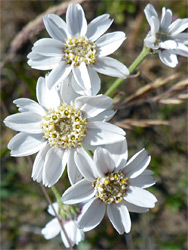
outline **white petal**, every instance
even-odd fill
[[[115,77],[124,78],[125,78],[129,75],[129,71],[127,67],[123,64],[117,60],[110,57],[101,57],[103,58],[99,58],[97,62],[95,63],[93,67],[97,72],[107,75]]]
[[[66,17],[66,21],[69,33],[73,36],[77,36],[79,35],[83,36],[86,34],[87,28],[87,23],[86,21],[84,12],[80,4],[74,4],[76,5],[70,4],[67,9]]]
[[[155,196],[146,190],[143,189],[138,187],[133,186],[129,186],[129,189],[124,197],[125,200],[137,206],[149,208],[153,208],[155,206],[155,202],[157,202],[157,200]]]
[[[31,155],[39,151],[46,143],[42,139],[43,134],[31,134],[19,133],[13,137],[8,144],[7,148],[11,150],[11,156],[19,157],[20,156],[26,156]]]
[[[159,30],[159,21],[157,17],[152,16],[151,19],[150,28],[151,26],[151,32],[150,30],[151,34],[151,35],[155,35]]]
[[[166,30],[168,28],[172,21],[172,11],[169,9],[165,10],[167,9],[164,7],[162,9],[162,14],[160,27],[164,30]]]
[[[126,206],[129,212],[143,213],[148,212],[149,209],[144,207],[140,207],[132,204],[124,200],[123,199],[122,204],[124,204]]]
[[[103,177],[104,177],[107,172],[112,172],[115,168],[115,163],[110,154],[106,149],[98,147],[94,152],[94,154],[93,158],[98,170],[100,176]]]
[[[85,86],[80,86],[80,85],[76,80],[74,76],[73,75],[71,83],[74,90],[78,95],[86,96],[90,96],[92,95],[91,90],[93,89],[88,89],[88,90],[83,87]]]
[[[168,31],[170,35],[174,36],[180,33],[186,29],[188,28],[188,18],[183,18],[185,19],[178,19],[176,20],[169,26]]]
[[[78,227],[80,228],[84,228],[84,231],[88,231],[94,228],[100,223],[104,216],[105,212],[105,203],[101,202],[98,198],[93,198],[89,204],[88,208],[84,210],[84,211],[81,215],[78,220]]]
[[[68,64],[67,65],[65,61],[62,61],[49,73],[48,78],[48,88],[51,89],[54,85],[63,80],[68,76],[71,71],[72,67],[72,65]]]
[[[97,48],[97,56],[99,57],[103,57],[113,53],[113,52],[117,50],[126,38],[124,32],[122,32],[116,31],[118,32],[108,33],[106,34],[101,37],[97,40],[95,44],[96,44]]]
[[[158,15],[155,9],[152,4],[147,4],[147,5],[144,10],[147,20],[150,25],[151,21],[151,17],[153,16],[157,18],[158,18]]]
[[[97,115],[98,116],[87,118],[88,120],[88,122],[99,121],[108,121],[115,115],[116,111],[112,110],[104,110],[104,111]]]
[[[90,67],[88,66],[87,68],[91,84],[91,95],[95,96],[96,95],[97,95],[101,87],[101,81],[98,75],[95,70],[94,70],[92,66]]]
[[[107,214],[111,222],[114,227],[118,232],[120,234],[126,233],[130,232],[131,226],[131,222],[129,213],[126,207],[122,204],[111,203],[111,204],[107,206]]]
[[[90,199],[94,196],[94,188],[92,187],[92,183],[84,179],[82,180],[81,180],[72,186],[67,189],[64,193],[61,199],[65,204],[74,204],[78,203],[83,202]]]
[[[130,185],[135,186],[142,188],[147,188],[155,184],[156,182],[151,175],[145,175],[144,171],[141,175],[135,178],[131,179],[130,180]]]
[[[74,101],[77,97],[81,96],[79,94],[75,92],[72,86],[72,79],[71,74],[63,80],[60,84],[60,94],[61,100],[63,100],[66,104],[70,105],[72,101]]]
[[[188,45],[188,34],[185,32],[178,34],[174,36],[171,37],[177,42],[182,43]]]
[[[29,58],[28,63],[28,65],[32,67],[33,68],[43,70],[53,69],[52,68],[56,66],[55,65],[61,61],[62,57],[63,56],[50,57],[52,56],[44,56],[34,52],[35,51],[33,51],[29,53],[27,57]]]
[[[76,183],[77,182],[82,179],[82,176],[79,170],[78,169],[74,159],[74,154],[76,150],[72,149],[70,150],[69,151],[67,166],[68,177],[71,184],[72,185]]]
[[[83,148],[78,148],[76,152],[75,153],[74,158],[77,166],[81,173],[85,178],[87,180],[91,182],[93,182],[98,176],[95,163],[94,162],[90,156],[88,154]]]
[[[58,222],[57,218],[55,218],[48,223],[46,225],[41,231],[42,234],[44,235],[45,239],[51,239],[58,235],[60,232],[61,228]]]
[[[44,24],[46,29],[52,38],[58,40],[62,42],[67,36],[67,26],[65,22],[57,15],[53,14],[49,14],[48,16],[44,16],[43,19]]]
[[[61,101],[57,92],[55,88],[49,90],[47,86],[48,82],[48,76],[44,77],[46,78],[41,77],[38,79],[36,89],[36,93],[37,99],[41,106],[42,106],[47,110],[51,109],[49,108],[54,108],[58,106],[59,106]]]
[[[188,57],[188,47],[181,43],[178,43],[177,49],[172,50],[177,54],[185,57]]]
[[[123,141],[111,144],[105,145],[104,148],[105,148],[110,152],[111,156],[114,160],[115,164],[116,162],[116,167],[119,169],[125,166],[127,161],[128,155],[127,144],[126,137]],[[122,161],[123,159],[123,163]]]
[[[70,221],[66,221],[64,225],[65,230],[67,233],[67,234],[72,246],[74,246],[74,245],[79,243],[80,241],[84,239],[84,235],[83,230],[78,229],[75,221],[71,220]],[[69,245],[67,240],[62,230],[61,233],[61,237],[64,244],[68,249],[69,247]]]
[[[172,40],[167,40],[163,42],[161,42],[159,43],[159,47],[165,49],[176,49],[177,47],[177,45],[176,41]]]
[[[66,160],[64,160],[63,156],[65,152],[65,150],[61,150],[58,148],[53,147],[47,152],[46,156],[43,171],[42,175],[43,183],[46,186],[50,187],[56,183],[58,181],[62,174],[65,168],[66,162],[67,164]]]
[[[113,103],[113,99],[110,98],[106,96],[102,95],[97,95],[99,96],[88,96],[78,97],[75,102],[75,106],[77,109],[81,109],[83,113],[85,113],[87,118],[94,117],[98,115],[98,114],[111,107]]]
[[[59,57],[63,55],[63,51],[62,50],[64,47],[63,43],[59,41],[55,40],[51,38],[43,38],[35,42],[33,49],[32,47],[32,51],[34,51],[34,52],[44,56],[57,56]]]
[[[77,82],[80,87],[87,90],[91,89],[91,83],[89,75],[86,64],[83,62],[78,66],[73,66],[73,68],[72,68],[74,76]]]
[[[31,177],[32,177],[34,181],[41,182],[42,180],[42,174],[44,166],[45,160],[46,155],[48,151],[50,148],[50,146],[45,144],[44,145],[43,149],[42,147],[41,149],[37,155],[34,161],[33,167],[32,169],[32,173]]]
[[[136,153],[127,163],[124,170],[126,172],[126,176],[132,179],[138,176],[146,169],[150,162],[151,158],[148,154],[146,150],[144,149],[142,149],[142,150]]]
[[[51,205],[49,203],[48,208],[48,210],[47,210],[50,215],[55,216],[55,214],[53,210]],[[52,203],[54,210],[55,208],[56,213],[58,213],[58,204],[59,203],[56,202]]]
[[[97,146],[102,145],[109,144],[124,140],[124,138],[125,132],[120,128],[112,124],[104,122],[96,121],[97,122],[92,122],[87,125],[88,132],[85,138],[85,141],[93,146]]]
[[[107,14],[103,14],[103,15],[97,17],[90,22],[88,26],[86,36],[90,41],[94,41],[98,39],[111,25],[113,21],[108,17],[111,15]]]
[[[11,115],[6,118],[5,118],[4,122],[6,126],[14,130],[23,132],[36,134],[41,133],[42,133],[41,123],[42,119],[41,115],[38,114],[33,112],[22,112],[24,113],[19,113]]]
[[[36,102],[30,99],[26,98],[20,98],[13,101],[13,103],[17,105],[16,106],[20,109],[17,109],[21,112],[25,112],[29,111],[37,113],[41,115],[42,117],[45,113],[45,110]]]
[[[172,50],[162,50],[164,51],[159,51],[159,56],[161,61],[166,65],[173,68],[176,67],[176,66],[178,63],[177,57],[174,51]]]

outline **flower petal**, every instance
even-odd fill
[[[31,177],[32,177],[34,181],[41,182],[42,180],[42,174],[44,166],[45,160],[46,155],[48,151],[50,148],[51,147],[47,144],[44,144],[44,147],[42,148],[41,149],[37,155],[34,161],[33,167],[32,169],[32,173]]]
[[[62,198],[60,199],[66,204],[74,204],[78,203],[83,202],[90,199],[94,196],[94,188],[92,187],[92,183],[84,179],[81,180],[72,186],[67,189],[63,194]]]
[[[113,53],[113,52],[117,50],[126,38],[124,32],[116,31],[118,32],[108,33],[106,34],[101,37],[97,40],[95,44],[96,44],[97,48],[97,56],[99,57],[103,57]]]
[[[162,14],[160,27],[164,30],[166,30],[168,28],[172,21],[172,11],[169,9],[165,10],[167,9],[164,7],[162,9]]]
[[[74,159],[74,154],[76,150],[77,149],[73,149],[69,150],[68,156],[67,167],[68,177],[71,184],[72,185],[76,183],[77,182],[82,179],[82,175],[81,175],[80,171],[79,171]]]
[[[87,68],[91,84],[91,95],[95,96],[96,95],[97,95],[101,87],[101,81],[98,75],[95,70],[94,70],[92,66],[90,67],[89,65]]]
[[[111,172],[114,171],[115,167],[115,163],[110,154],[106,149],[98,147],[94,152],[94,154],[93,158],[95,163],[97,167],[98,172],[100,176],[100,177],[104,177],[107,172]]]
[[[123,64],[117,60],[110,57],[101,57],[103,58],[99,58],[97,62],[95,63],[93,67],[97,72],[107,75],[115,77],[124,78],[125,78],[129,75],[129,71],[127,67]]]
[[[176,41],[176,42],[181,43],[188,45],[188,34],[185,32],[178,34],[174,36],[171,37]]]
[[[49,203],[48,208],[48,210],[47,210],[50,215],[55,216],[55,214],[53,210],[51,205]],[[56,202],[52,203],[54,210],[55,208],[56,213],[58,213],[58,204],[59,203]]]
[[[62,61],[49,73],[48,78],[48,88],[50,89],[59,82],[63,80],[68,76],[71,71],[72,67],[72,65],[68,64],[67,65],[65,61]]]
[[[32,49],[34,52],[44,56],[55,56],[62,57],[63,53],[62,49],[64,48],[64,44],[61,42],[57,40],[55,40],[51,38],[42,38],[34,43],[34,45]]]
[[[66,21],[69,33],[74,37],[79,35],[84,36],[85,36],[87,29],[87,21],[86,21],[84,12],[80,4],[70,4],[67,9],[66,17]]]
[[[43,134],[29,134],[23,133],[21,132],[14,136],[10,141],[7,146],[11,151],[11,156],[19,157],[20,156],[26,156],[31,155],[39,151],[46,143],[42,139]]]
[[[41,232],[45,238],[46,239],[51,239],[58,235],[60,233],[61,229],[61,228],[57,219],[58,218],[55,218],[53,219],[48,223],[46,225],[41,231]]]
[[[86,96],[78,97],[75,101],[75,106],[77,109],[81,109],[86,115],[87,118],[94,117],[98,115],[98,114],[111,107],[112,107],[113,101],[111,98],[103,95],[99,95],[97,96]]]
[[[28,65],[32,67],[33,68],[41,70],[46,70],[54,68],[56,64],[60,62],[62,58],[62,56],[50,57],[52,56],[44,56],[37,53],[33,51],[29,53],[27,57],[29,58],[28,63]]]
[[[132,179],[138,176],[146,169],[150,162],[151,158],[151,156],[148,156],[147,150],[143,149],[142,150],[136,153],[127,163],[124,170],[122,170],[126,172],[126,176]]]
[[[161,61],[166,65],[173,68],[176,67],[176,66],[178,63],[177,57],[174,51],[172,50],[162,50],[164,51],[159,51],[159,56]]]
[[[131,226],[131,222],[129,213],[127,207],[122,204],[111,203],[111,204],[107,206],[107,214],[111,222],[114,227],[118,232],[119,234],[128,233],[130,232]]]
[[[147,5],[144,10],[144,12],[146,16],[146,18],[149,24],[151,23],[151,17],[153,16],[157,18],[158,18],[158,15],[155,9],[152,4],[147,4]]]
[[[88,132],[85,138],[85,140],[84,142],[93,146],[97,146],[102,145],[109,144],[124,140],[124,138],[125,132],[120,128],[112,124],[104,122],[96,121],[94,122],[90,122],[87,126]]]
[[[52,38],[58,40],[62,42],[66,38],[67,38],[68,31],[67,30],[67,26],[63,19],[61,18],[57,15],[53,14],[49,14],[48,16],[44,16],[43,19],[44,24],[47,31]]]
[[[22,112],[24,113],[19,113],[11,115],[5,118],[4,122],[6,126],[14,130],[23,132],[35,134],[42,133],[41,123],[42,119],[41,115],[38,114],[34,112]]]
[[[83,212],[81,214],[78,220],[78,224],[77,222],[79,228],[83,228],[84,232],[89,231],[94,228],[100,223],[104,216],[105,212],[105,203],[101,202],[98,198],[93,198],[87,205],[87,209],[85,208]]]
[[[21,112],[25,112],[29,111],[37,113],[41,115],[42,117],[45,113],[45,110],[36,102],[30,99],[26,98],[20,98],[13,101],[13,103],[17,106],[19,111]]]
[[[47,86],[48,82],[48,76],[44,77],[46,78],[40,77],[39,78],[37,82],[36,91],[36,93],[37,99],[41,106],[42,106],[47,110],[51,109],[49,108],[54,108],[58,106],[59,106],[61,101],[57,92],[55,88],[49,90]]]
[[[43,184],[46,186],[50,187],[53,185],[58,181],[62,174],[65,168],[66,162],[63,157],[65,153],[65,150],[60,150],[59,148],[51,147],[48,151],[46,155],[43,171],[42,176]]]
[[[188,47],[181,43],[178,43],[177,49],[172,50],[178,55],[185,56],[183,57],[188,57]]]
[[[131,179],[130,180],[130,185],[135,186],[142,188],[147,188],[155,184],[156,182],[150,174],[148,175],[146,171],[148,170],[145,170],[141,175],[135,178]]]
[[[177,45],[176,41],[172,40],[167,40],[163,42],[161,42],[159,43],[159,47],[165,49],[176,49],[177,47]]]
[[[83,148],[78,148],[76,152],[75,153],[74,158],[77,166],[81,173],[85,178],[87,180],[91,182],[93,182],[98,176],[97,169],[95,164],[91,157],[88,154]]]
[[[123,199],[122,204],[124,204],[126,206],[129,212],[143,213],[148,212],[149,209],[144,207],[140,207],[132,204],[124,200]]]
[[[88,70],[85,63],[83,62],[78,66],[73,66],[73,70],[72,68],[73,74],[77,82],[80,87],[86,89],[86,90],[90,90],[91,88],[91,83],[89,75]]]
[[[113,21],[109,17],[111,16],[108,14],[104,14],[102,15],[97,17],[90,22],[88,26],[86,36],[90,41],[94,41],[98,39],[101,35],[105,33],[105,32],[111,25]]]
[[[188,18],[183,18],[185,19],[178,19],[173,22],[168,28],[168,31],[170,35],[174,36],[180,33],[186,29],[188,28]]]
[[[124,199],[132,204],[133,204],[137,206],[149,208],[153,208],[155,206],[155,202],[157,202],[157,200],[155,196],[148,191],[138,187],[133,186],[129,186],[129,189],[124,197]]]

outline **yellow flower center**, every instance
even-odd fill
[[[43,118],[41,126],[42,126],[44,135],[43,138],[47,139],[51,147],[52,146],[57,146],[64,149],[68,147],[69,148],[76,147],[80,147],[85,137],[87,132],[87,128],[86,126],[88,123],[84,117],[83,116],[81,110],[76,111],[73,105],[68,105],[64,103],[63,103],[55,109],[50,109]]]
[[[129,181],[129,177],[125,178],[125,176],[123,173],[119,172],[115,173],[113,172],[111,173],[107,173],[105,177],[98,177],[92,184],[96,192],[95,195],[99,198],[104,202],[108,204],[113,203],[117,203],[122,202],[124,196],[125,196],[127,188]]]
[[[85,37],[83,37],[79,35],[77,38],[73,37],[66,39],[65,38],[66,43],[66,47],[67,48],[63,49],[64,54],[63,59],[67,62],[65,63],[70,64],[74,63],[74,66],[79,66],[81,62],[85,62],[86,65],[93,64],[95,63],[96,59],[96,51],[97,49],[94,43],[90,41]]]

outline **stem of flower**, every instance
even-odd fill
[[[53,192],[55,196],[58,203],[58,204],[61,203],[61,196],[58,191],[55,185],[54,184],[51,188],[51,189]]]
[[[142,62],[150,53],[151,51],[151,49],[144,46],[141,52],[131,65],[130,66],[129,68],[130,76],[134,71]],[[108,96],[112,97],[112,94],[114,91],[116,89],[123,83],[125,79],[119,78],[118,78],[105,93],[106,96]]]

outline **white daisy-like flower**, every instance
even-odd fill
[[[163,7],[162,12],[161,21],[159,21],[158,15],[152,4],[148,4],[144,10],[146,17],[151,29],[148,34],[144,40],[146,47],[150,48],[154,51],[159,52],[159,56],[161,61],[166,65],[170,67],[174,67],[178,64],[177,55],[182,55],[180,56],[188,57],[188,47],[185,45],[188,45],[188,35],[184,30],[188,28],[188,18],[178,19],[172,22],[173,15],[172,11]]]
[[[38,103],[32,100],[25,98],[19,98],[13,102],[18,106],[20,113],[14,114],[7,117],[4,121],[6,125],[10,128],[21,132],[13,137],[7,146],[11,151],[11,156],[27,156],[35,153],[39,151],[35,159],[31,177],[38,182],[42,181],[45,186],[51,186],[55,184],[61,176],[67,163],[68,169],[69,182],[74,183],[82,177],[75,164],[73,155],[75,151],[93,150],[100,145],[110,144],[115,142],[124,140],[125,132],[120,128],[107,122],[116,112],[112,109],[113,100],[105,95],[89,96],[78,96],[71,87],[70,79],[68,77],[59,90],[55,88],[50,90],[47,88],[48,76],[46,78],[40,77],[37,83],[36,92]]]
[[[28,56],[28,64],[33,68],[43,70],[47,70],[52,69],[49,75],[48,87],[51,88],[55,83],[59,82],[69,75],[72,70],[78,87],[82,89],[83,95],[96,95],[100,89],[100,78],[96,72],[115,77],[125,78],[129,73],[128,69],[120,62],[108,56],[118,49],[122,43],[126,38],[124,32],[114,32],[103,35],[112,23],[112,21],[107,14],[99,16],[93,20],[87,26],[87,23],[83,9],[80,4],[70,4],[67,9],[66,18],[66,24],[58,15],[52,14],[43,17],[45,27],[51,37],[52,38],[44,38],[37,41],[34,45],[31,52]],[[74,91],[77,91],[76,86]]]
[[[153,172],[146,169],[150,161],[150,157],[144,149],[137,153],[127,162],[127,147],[125,139],[123,142],[115,143],[112,145],[107,145],[106,148],[97,148],[94,152],[93,160],[86,152],[78,150],[75,154],[75,161],[84,178],[71,187],[66,190],[62,197],[62,201],[66,204],[73,204],[89,200],[84,206],[82,213],[78,221],[78,227],[88,231],[96,227],[100,223],[104,216],[106,208],[107,206],[107,214],[112,224],[119,234],[128,233],[131,228],[131,222],[129,212],[136,212],[138,213],[147,212],[149,208],[153,208],[157,200],[154,195],[144,189],[155,184],[152,176]]]
[[[41,231],[41,232],[45,238],[46,239],[48,240],[53,238],[57,236],[60,233],[62,241],[67,249],[69,246],[68,242],[60,225],[57,218],[55,218],[46,224],[46,225]],[[65,220],[67,221],[63,222],[64,228],[70,241],[72,246],[77,245],[80,241],[84,240],[84,233],[82,229],[78,229],[76,219],[72,219],[74,220]],[[61,215],[58,210],[58,204],[57,202],[52,204],[57,214],[59,214],[60,218],[61,218]],[[48,208],[48,213],[53,216],[55,216],[54,212],[51,205],[49,205]]]

